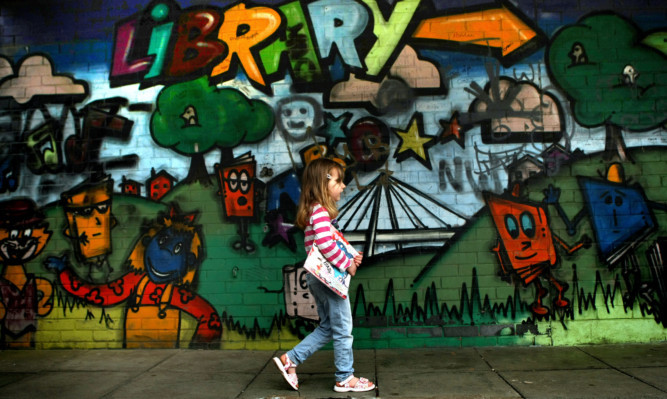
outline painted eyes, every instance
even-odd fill
[[[607,196],[606,196],[604,200],[605,204],[610,205],[613,203],[614,204],[617,206],[622,206],[623,202],[623,198],[620,196],[612,197],[614,196],[609,195]]]
[[[507,231],[513,239],[519,238],[520,230],[523,230],[524,234],[529,238],[534,238],[536,231],[536,227],[533,215],[528,212],[523,212],[519,218],[520,222],[516,219],[514,215],[509,214],[505,216],[505,226]]]
[[[17,230],[12,230],[10,233],[10,238],[15,239],[19,237],[19,231]],[[31,237],[32,235],[32,229],[27,229],[23,231],[23,237]]]
[[[531,238],[535,236],[535,224],[533,216],[529,213],[527,212],[523,212],[520,217],[522,227],[524,231],[524,232],[527,236]]]
[[[290,109],[286,109],[284,110],[283,111],[283,115],[287,117],[291,116],[293,111]],[[306,108],[299,108],[298,111],[298,113],[302,115],[306,115],[308,111],[307,110]]]
[[[90,217],[95,209],[100,214],[105,214],[109,209],[109,205],[108,201],[106,202],[99,203],[92,206],[88,206],[79,208],[75,208],[71,209],[72,214],[75,216]]]
[[[91,207],[84,207],[86,208],[82,208],[72,213],[76,216],[79,216],[88,217],[92,214],[93,210],[93,208]]]
[[[248,172],[244,170],[240,172],[233,170],[231,170],[227,178],[230,193],[240,190],[242,194],[247,194],[250,190],[250,182],[251,178]]]
[[[516,219],[513,215],[506,215],[505,218],[505,225],[506,229],[512,238],[516,239],[519,235],[519,230],[518,223]]]
[[[177,242],[174,246],[172,252],[174,254],[179,254],[183,249],[183,243],[181,242]],[[163,247],[169,240],[169,236],[167,235],[163,235],[158,238],[158,243],[160,247]]]

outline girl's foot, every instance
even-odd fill
[[[282,374],[284,378],[288,383],[294,390],[298,390],[298,378],[296,372],[296,366],[287,356],[287,354],[283,354],[280,358],[274,356],[273,360],[276,365]]]
[[[357,378],[351,375],[349,378],[341,382],[337,382],[334,387],[334,391],[339,392],[364,392],[372,390],[376,388],[376,386],[366,378]]]

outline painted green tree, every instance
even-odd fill
[[[187,183],[198,181],[204,184],[210,184],[210,179],[205,165],[204,154],[216,148],[221,149],[221,165],[230,162],[233,157],[233,148],[241,144],[259,142],[270,134],[274,126],[274,116],[270,106],[259,100],[251,100],[238,90],[231,88],[218,88],[210,85],[207,76],[198,79],[166,87],[161,90],[157,98],[157,106],[151,118],[150,129],[154,141],[159,145],[191,158],[191,162],[188,175],[183,181]]]
[[[645,131],[663,125],[667,120],[667,60],[663,53],[642,43],[643,34],[634,23],[614,13],[599,13],[582,18],[577,24],[564,27],[553,36],[547,49],[545,57],[552,82],[561,88],[569,98],[574,117],[579,124],[586,127],[605,126],[606,134],[605,153],[609,156],[617,155],[622,161],[629,157],[622,134],[622,128],[631,131]]]

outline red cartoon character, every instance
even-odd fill
[[[232,161],[232,163],[227,165],[215,164],[215,168],[221,190],[217,193],[223,197],[223,206],[226,218],[236,221],[238,224],[240,238],[233,243],[233,247],[236,251],[242,249],[249,253],[255,252],[255,245],[249,238],[249,230],[248,232],[249,221],[255,218],[255,179],[256,163],[254,157],[250,153],[246,153]]]
[[[497,255],[504,276],[517,275],[524,285],[534,284],[536,288],[536,300],[531,306],[531,311],[538,316],[543,316],[549,313],[549,308],[543,305],[543,299],[549,291],[541,285],[540,277],[548,280],[558,293],[553,303],[556,308],[563,308],[569,306],[569,301],[564,295],[568,288],[568,284],[557,280],[551,273],[551,269],[557,265],[559,259],[554,243],[559,244],[569,255],[584,247],[590,247],[591,240],[585,234],[580,242],[571,248],[551,231],[545,207],[538,203],[519,199],[518,195],[519,189],[517,185],[510,196],[498,196],[491,193],[484,193],[486,202],[499,235],[498,242],[492,249]]]

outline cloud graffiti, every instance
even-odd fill
[[[23,60],[18,68],[18,72],[10,77],[6,77],[0,85],[0,97],[11,97],[20,104],[25,104],[31,101],[34,97],[43,96],[67,96],[80,95],[84,96],[88,93],[85,84],[68,76],[54,74],[52,62],[46,57],[42,55],[32,55]],[[6,65],[0,65],[0,71],[4,72],[6,69]]]
[[[438,89],[442,86],[438,69],[431,62],[419,59],[417,52],[411,46],[405,46],[390,69],[388,75],[379,83],[361,79],[351,72],[349,80],[335,84],[329,93],[329,101],[332,106],[348,105],[352,103],[370,107],[372,111],[383,114],[396,109],[403,109],[412,104],[414,96],[413,89],[420,90]]]

